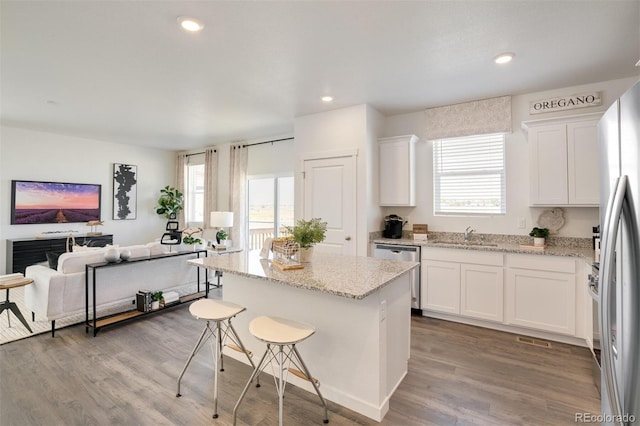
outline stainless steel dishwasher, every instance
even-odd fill
[[[374,258],[403,261],[420,262],[420,246],[384,244],[376,242],[374,250]],[[420,267],[418,266],[410,271],[411,293],[411,305],[412,309],[421,309],[420,304]]]

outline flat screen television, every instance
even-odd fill
[[[87,222],[93,220],[100,220],[101,214],[101,184],[88,184],[53,182],[34,181],[12,180],[11,203],[11,224],[39,224]]]

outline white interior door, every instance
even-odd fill
[[[356,225],[355,156],[344,156],[341,157],[305,160],[303,168],[304,172],[303,217],[307,220],[318,217],[327,222],[327,232],[325,241],[316,246],[319,251],[356,255],[355,233]]]

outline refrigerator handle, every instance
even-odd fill
[[[602,275],[600,281],[600,331],[602,339],[601,349],[602,353],[602,375],[604,379],[613,415],[617,418],[622,414],[622,407],[615,369],[612,344],[610,303],[616,303],[612,298],[612,283],[615,273],[615,247],[627,186],[627,176],[622,176],[616,180],[613,193],[608,203],[603,232],[601,263]]]

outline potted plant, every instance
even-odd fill
[[[226,241],[228,237],[228,232],[223,229],[221,229],[217,231],[216,236],[217,244],[222,246],[226,246]]]
[[[530,236],[534,237],[534,246],[544,246],[545,244],[545,240],[549,235],[549,229],[545,228],[534,227],[529,234]]]
[[[198,238],[203,231],[203,228],[197,228],[192,230],[190,229],[183,231],[183,235],[185,235],[182,240],[182,242],[188,245],[193,245],[194,251],[202,247],[203,243],[202,239]]]
[[[284,227],[292,237],[295,242],[300,246],[300,250],[298,252],[298,261],[303,262],[309,262],[312,252],[313,245],[324,241],[327,228],[327,222],[322,222],[320,218],[313,218],[309,220],[299,219],[294,227]]]
[[[183,208],[184,198],[184,194],[174,187],[167,186],[159,191],[162,193],[158,200],[156,208],[156,214],[163,215],[168,219],[176,219],[177,215]]]
[[[151,308],[152,310],[156,310],[160,308],[160,304],[163,297],[163,292],[161,291],[157,291],[152,293],[152,301]]]

